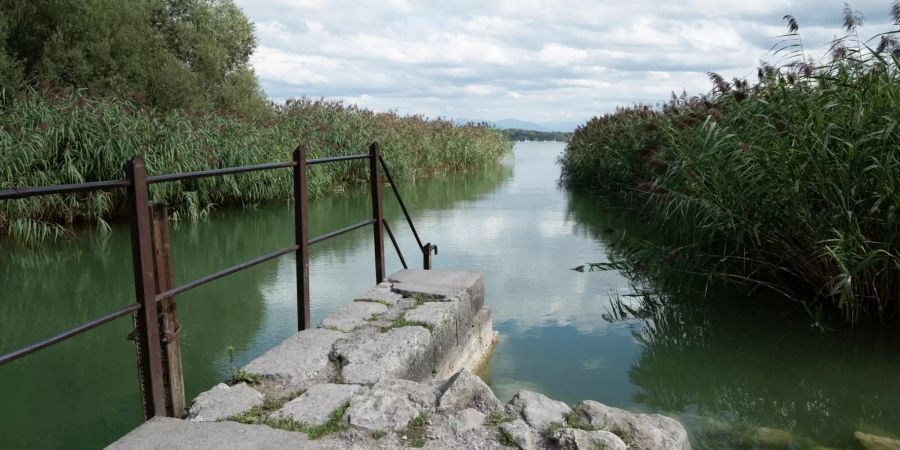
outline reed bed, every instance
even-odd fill
[[[94,97],[79,91],[52,94],[32,91],[24,95],[0,96],[0,189],[105,180],[123,179],[123,164],[136,154],[144,155],[150,175],[192,171],[290,160],[293,150],[301,143],[309,147],[309,158],[365,153],[370,143],[377,140],[396,180],[408,181],[438,173],[462,170],[497,163],[512,147],[498,130],[482,124],[455,125],[448,120],[374,112],[341,103],[301,98],[274,107],[266,120],[241,119],[238,115],[149,108],[130,101]],[[106,228],[109,222],[125,217],[124,193],[113,191],[47,196],[0,202],[0,235],[8,234],[17,242],[32,242],[71,234],[74,225],[86,223]],[[292,197],[292,180],[288,170],[218,177],[152,186],[151,200],[169,203],[177,221],[205,217],[212,208],[231,206],[250,207],[264,202]],[[358,161],[310,167],[309,191],[312,197],[338,192],[369,181],[367,164]]]
[[[900,93],[900,46],[895,29],[866,42],[859,39],[862,16],[848,7],[843,11],[846,36],[831,43],[828,62],[814,63],[804,51],[796,18],[787,15],[788,31],[775,55],[787,56],[787,62],[779,67],[762,65],[756,84],[740,79],[728,81],[711,72],[712,93],[697,97],[680,96],[658,106],[635,106],[594,118],[577,129],[561,160],[564,183],[600,192],[615,193],[637,207],[658,238],[633,240],[623,244],[624,251],[646,271],[665,266],[755,288],[766,287],[807,306],[812,315],[835,309],[850,323],[864,318],[895,319],[900,313]],[[894,2],[891,20],[900,26],[900,2]]]

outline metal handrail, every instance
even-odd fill
[[[387,232],[404,268],[409,268],[394,235],[382,213],[380,181],[378,177],[379,164],[387,178],[416,240],[425,257],[423,265],[429,269],[432,244],[423,244],[376,143],[372,143],[369,154],[348,155],[306,160],[306,147],[301,146],[295,151],[293,161],[272,163],[152,176],[147,176],[145,164],[139,155],[124,166],[128,179],[35,187],[18,187],[0,191],[0,201],[55,194],[127,188],[130,221],[132,230],[132,251],[137,302],[43,340],[0,356],[1,366],[127,315],[135,314],[136,332],[140,337],[136,342],[145,418],[173,413],[166,409],[166,401],[161,393],[164,389],[162,380],[161,339],[157,326],[162,315],[174,324],[174,297],[197,287],[293,252],[297,253],[298,289],[298,325],[301,330],[308,326],[309,315],[308,266],[308,247],[369,225],[375,225],[376,280],[380,282],[384,277],[383,232]],[[199,278],[177,287],[172,287],[167,231],[167,216],[163,205],[161,210],[153,208],[154,219],[150,220],[149,186],[154,184],[278,169],[292,168],[294,172],[294,191],[296,244]],[[373,209],[373,218],[309,239],[307,235],[307,166],[369,158]],[[168,275],[160,275],[159,264],[163,264]]]

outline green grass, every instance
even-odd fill
[[[381,328],[380,329],[381,332],[386,332],[394,329],[411,326],[418,326],[423,327],[429,330],[429,331],[433,331],[433,325],[429,324],[419,321],[411,321],[407,319],[405,313],[401,313],[389,326]]]
[[[397,433],[400,437],[406,436],[405,442],[407,446],[418,448],[424,447],[427,436],[427,426],[430,415],[427,411],[423,411],[417,416],[410,420],[405,428]]]
[[[327,435],[345,430],[348,426],[343,419],[350,402],[346,402],[330,414],[329,421],[322,425],[316,426],[301,423],[285,417],[272,417],[271,414],[278,410],[286,403],[300,395],[298,394],[291,396],[272,400],[266,399],[263,405],[251,409],[230,419],[244,424],[263,425],[288,431],[303,432],[311,439],[315,440]]]
[[[136,154],[144,155],[150,175],[175,173],[291,160],[292,151],[301,143],[309,147],[308,159],[368,152],[369,145],[376,140],[396,182],[410,182],[418,178],[494,164],[508,153],[512,145],[494,128],[473,124],[459,127],[447,120],[373,112],[340,103],[297,98],[275,108],[270,120],[248,120],[236,116],[173,110],[164,112],[123,100],[93,98],[79,91],[57,95],[33,92],[10,97],[0,93],[0,190],[20,186],[40,186],[124,178],[122,165]],[[19,242],[31,242],[69,234],[74,224],[87,223],[106,228],[108,222],[126,217],[124,191],[116,191],[55,195],[0,202],[0,235],[9,234]],[[204,218],[212,209],[229,206],[250,207],[274,200],[286,200],[292,197],[291,171],[286,169],[155,185],[150,189],[151,200],[169,203],[174,220]],[[340,192],[368,182],[368,165],[363,160],[309,167],[309,192],[311,197]]]
[[[578,128],[561,159],[564,182],[569,186],[618,195],[637,208],[656,238],[623,240],[619,250],[646,274],[673,269],[755,289],[765,287],[814,311],[826,305],[852,323],[864,317],[895,318],[900,314],[900,176],[900,46],[890,44],[880,51],[854,45],[854,39],[844,39],[836,44],[845,49],[820,68],[799,61],[784,68],[760,67],[760,81],[753,86],[743,80],[728,82],[711,73],[716,90],[703,97],[676,97],[660,107],[636,106],[595,118]]]

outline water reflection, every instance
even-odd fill
[[[620,297],[612,305],[610,319],[618,323],[638,323],[634,336],[641,350],[628,373],[629,380],[640,389],[633,399],[651,410],[677,412],[692,429],[695,448],[732,448],[757,446],[758,427],[775,427],[792,432],[795,446],[808,449],[817,443],[844,449],[854,447],[852,432],[861,427],[900,431],[900,362],[896,329],[874,325],[823,333],[809,325],[811,321],[803,308],[763,293],[754,294],[718,287],[704,299],[704,284],[683,279],[678,286],[640,283],[631,289],[636,297]],[[612,247],[620,233],[646,233],[630,214],[613,201],[574,195],[568,205],[573,217],[581,223],[584,231]]]

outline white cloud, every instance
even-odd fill
[[[705,73],[713,70],[727,77],[751,77],[784,26],[781,17],[789,13],[798,17],[810,55],[821,58],[831,37],[840,34],[840,13],[843,1],[757,0],[695,0],[608,2],[589,0],[414,1],[410,0],[275,0],[267,2],[237,0],[256,26],[259,46],[252,62],[268,95],[276,100],[303,95],[354,101],[372,109],[493,120],[510,117],[541,122],[579,122],[623,104],[665,101],[671,91],[706,92],[709,88]],[[852,2],[868,16],[870,34],[885,30],[887,8],[883,0],[861,0]]]

